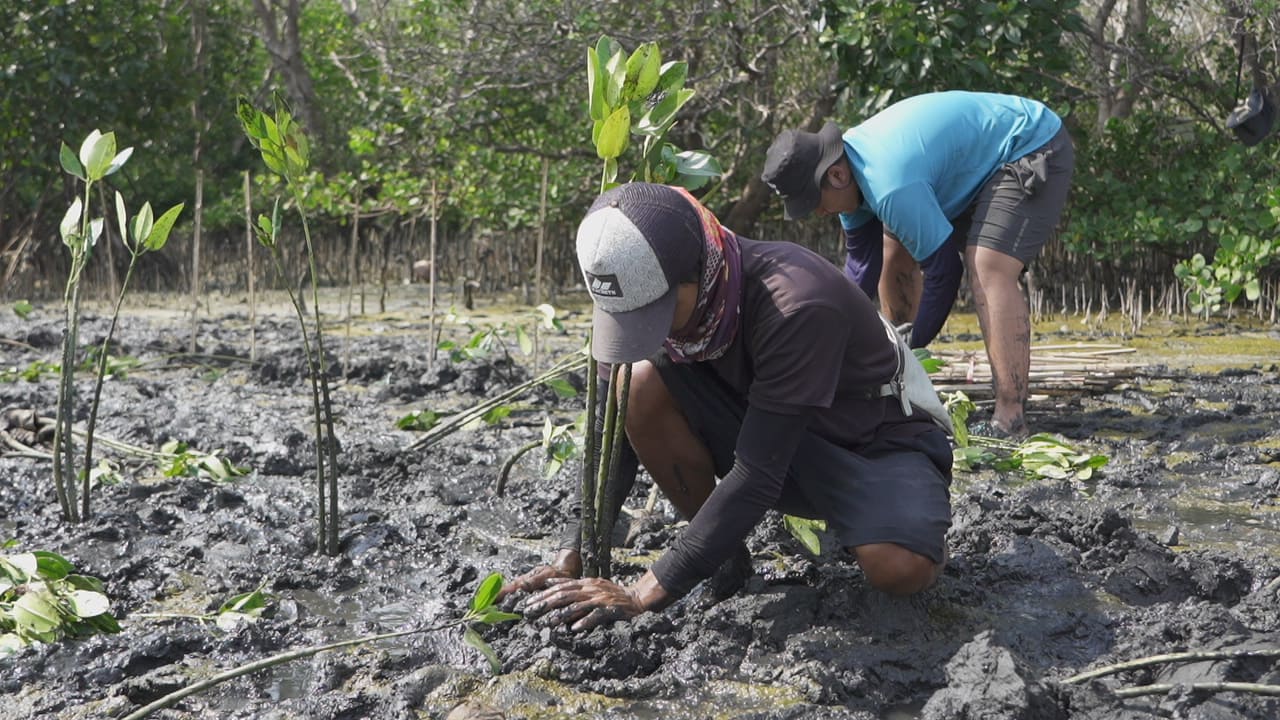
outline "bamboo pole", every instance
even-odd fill
[[[437,219],[438,203],[437,186],[434,179],[431,185],[430,229],[429,236],[428,305],[429,323],[428,342],[430,346],[428,354],[428,371],[433,371],[436,355],[436,306],[435,299],[436,293],[437,239]]]
[[[256,363],[256,305],[254,255],[254,238],[251,197],[250,171],[245,169],[243,186],[246,223],[246,260],[249,321],[250,361]]]
[[[201,291],[200,274],[200,252],[202,225],[203,203],[203,169],[196,168],[196,192],[194,212],[194,220],[191,277],[191,299],[192,307],[191,314],[192,322],[189,346],[189,352],[193,354],[197,351],[197,344],[199,309]],[[197,157],[200,152],[197,144]]]

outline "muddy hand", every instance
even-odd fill
[[[521,610],[529,617],[539,618],[542,625],[569,625],[573,631],[588,630],[602,624],[629,619],[644,612],[644,608],[633,594],[618,584],[598,578],[590,578],[575,580],[552,578],[547,581],[547,589],[529,597],[522,605]]]
[[[555,578],[569,579],[572,577],[566,570],[550,565],[541,565],[503,585],[496,599],[500,602],[514,593],[539,591],[546,588],[548,580]]]

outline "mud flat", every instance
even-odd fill
[[[871,591],[855,566],[829,550],[814,559],[771,518],[749,537],[754,573],[737,593],[718,603],[702,588],[667,611],[581,635],[516,622],[485,631],[505,670],[496,678],[457,632],[440,632],[328,653],[226,683],[154,715],[169,718],[439,718],[466,698],[485,703],[513,718],[1011,719],[1280,718],[1280,697],[1196,689],[1199,683],[1280,684],[1280,661],[1274,656],[1165,663],[1069,683],[1081,671],[1165,652],[1280,649],[1280,339],[1271,331],[1253,331],[1254,357],[1203,350],[1222,338],[1211,329],[1174,337],[1189,363],[1151,354],[1143,370],[1105,393],[1055,395],[1032,406],[1032,423],[1111,459],[1089,483],[1022,480],[989,472],[956,476],[950,564],[936,588],[906,601]],[[403,303],[387,314],[357,320],[349,341],[338,318],[330,331],[337,391],[342,449],[342,554],[334,559],[314,555],[309,400],[295,326],[286,314],[267,315],[258,321],[256,361],[251,363],[245,314],[235,307],[200,321],[200,357],[187,356],[189,318],[155,309],[126,317],[115,353],[143,364],[105,387],[99,433],[150,448],[175,438],[253,469],[234,483],[162,475],[147,462],[100,451],[122,462],[125,482],[94,490],[94,517],[74,527],[61,523],[47,461],[11,455],[0,458],[0,539],[16,538],[24,550],[51,550],[104,581],[123,633],[24,649],[0,663],[0,714],[7,718],[116,718],[198,678],[287,649],[455,619],[478,580],[493,570],[511,575],[544,558],[562,522],[575,467],[547,481],[532,454],[517,463],[504,498],[492,493],[499,469],[517,448],[541,436],[543,417],[565,423],[581,406],[547,391],[528,396],[501,427],[461,432],[424,452],[405,451],[415,436],[394,426],[406,412],[464,408],[531,375],[522,360],[428,361],[427,325],[418,306]],[[0,322],[0,371],[58,359],[57,309],[41,308],[25,322],[6,312]],[[633,519],[616,567],[624,579],[637,576],[680,531],[661,502],[652,516]],[[143,613],[205,613],[264,582],[275,599],[263,619],[228,632],[195,620],[143,617]],[[57,377],[0,383],[0,408],[28,408],[52,416]],[[1174,686],[1166,693],[1122,698],[1116,690],[1156,683]],[[100,342],[107,319],[90,313],[81,338]],[[577,329],[543,352],[564,354],[581,345]],[[630,505],[643,505],[644,481]]]

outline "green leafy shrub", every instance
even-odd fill
[[[92,577],[76,574],[74,566],[64,558],[51,552],[37,551],[0,556],[0,657],[12,654],[33,642],[52,643],[68,637],[84,637],[99,633],[117,633],[121,628],[110,611],[110,604],[101,581]],[[5,547],[13,547],[12,540]]]

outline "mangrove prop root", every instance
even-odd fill
[[[588,356],[586,385],[587,389],[586,416],[584,430],[583,460],[581,482],[580,507],[580,551],[582,556],[584,576],[591,577],[596,565],[595,505],[596,483],[596,473],[598,458],[596,450],[596,430],[598,394],[598,364],[594,357]]]
[[[169,707],[185,698],[226,681],[260,670],[327,651],[421,633],[445,629],[461,624],[464,620],[460,620],[433,627],[412,629],[356,638],[322,645],[288,651],[233,668],[187,686],[162,697],[124,717],[122,720],[140,720],[159,710]]]
[[[1191,651],[1156,655],[1105,666],[1069,677],[1061,681],[1064,684],[1075,684],[1096,678],[1129,670],[1165,663],[1228,659],[1248,657],[1280,657],[1280,649],[1254,649],[1250,650],[1223,650]]]
[[[610,395],[615,393],[614,385],[620,385],[616,392],[618,398],[615,412],[612,418],[612,429],[606,440],[610,445],[607,468],[602,464],[603,477],[602,486],[603,503],[598,497],[598,507],[604,507],[603,512],[597,512],[597,546],[600,577],[611,577],[612,533],[618,510],[624,499],[617,497],[620,493],[618,477],[625,433],[625,424],[632,372],[632,364],[624,364],[620,371],[616,367],[611,379]]]
[[[496,496],[500,497],[504,496],[507,482],[511,471],[517,461],[524,455],[542,445],[542,440],[535,440],[527,443],[515,451],[510,458],[506,461],[501,469],[495,489]]]

